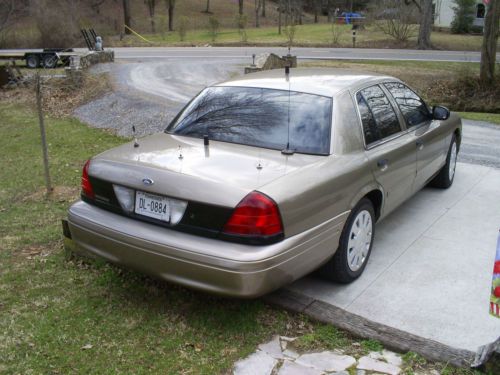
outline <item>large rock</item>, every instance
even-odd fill
[[[257,374],[262,375],[270,375],[272,372],[278,361],[270,356],[266,353],[261,351],[257,351],[246,358],[241,360],[236,363],[233,369],[233,375],[253,375]]]
[[[313,353],[301,355],[296,361],[296,363],[309,367],[313,367],[321,371],[330,372],[343,371],[357,363],[356,362],[355,358],[345,355],[340,355],[330,351],[326,351],[319,353]]]

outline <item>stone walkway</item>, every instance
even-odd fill
[[[398,354],[385,350],[381,352],[372,352],[358,359],[352,356],[344,354],[343,350],[338,350],[299,354],[293,350],[293,341],[297,338],[292,338],[281,336],[275,336],[270,342],[259,345],[257,351],[246,358],[239,361],[234,365],[233,375],[317,375],[328,374],[349,375],[348,369],[355,368],[358,375],[374,373],[396,375],[401,374],[402,359]]]

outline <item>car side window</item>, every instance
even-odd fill
[[[385,138],[397,133],[401,131],[401,126],[394,110],[383,90],[377,85],[362,90],[357,93],[357,98],[358,106],[361,116],[366,145]]]
[[[396,82],[392,82],[383,84],[389,91],[394,98],[402,114],[406,121],[408,127],[415,126],[427,121],[431,120],[432,117],[426,104],[418,95],[404,84]]]

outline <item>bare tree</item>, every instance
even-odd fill
[[[419,9],[413,3],[397,0],[378,0],[372,11],[374,14],[373,18],[376,19],[375,26],[384,33],[390,36],[400,43],[405,43],[412,37],[417,36],[417,30],[415,26],[415,16]]]
[[[243,12],[244,0],[238,0],[239,11],[239,15],[243,15]]]
[[[130,4],[130,0],[122,0],[123,6],[124,20],[125,28],[125,34],[131,34],[131,32],[129,28],[131,27],[131,21]]]
[[[419,6],[418,7],[420,12],[420,22],[418,38],[418,49],[428,49],[432,48],[430,36],[431,36],[431,30],[433,21],[433,17],[432,6],[433,0],[420,0],[420,5],[414,0],[415,4]]]
[[[207,0],[206,3],[206,7],[204,11],[202,12],[205,13],[211,13],[210,8],[210,0]]]
[[[260,11],[262,4],[262,0],[255,0],[255,27],[258,28],[260,27],[260,18],[259,20]]]
[[[488,7],[485,21],[483,41],[481,54],[480,73],[480,80],[484,83],[493,83],[495,79],[495,75],[496,51],[499,33],[500,11],[500,0],[490,0]]]
[[[145,2],[147,6],[150,18],[152,34],[156,32],[155,25],[155,18],[154,20],[155,12],[156,0],[145,0]]]
[[[261,16],[265,18],[266,16],[266,0],[262,0],[262,11]]]
[[[15,0],[0,0],[0,33],[5,31],[13,25],[17,20],[20,15],[20,9],[18,5],[19,2]]]
[[[105,0],[94,0],[89,2],[91,3],[89,4],[92,10],[93,10],[97,13],[95,14],[100,14],[100,9],[101,5],[102,5],[107,1]]]
[[[279,0],[278,5],[278,34],[281,35],[282,27],[282,20],[283,4],[283,0]]]
[[[173,31],[174,29],[173,24],[174,26],[174,16],[175,4],[175,0],[165,0],[167,4],[168,12],[168,29],[169,31]]]

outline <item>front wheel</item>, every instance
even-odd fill
[[[351,212],[342,232],[340,240],[339,247],[334,255],[320,270],[321,275],[330,280],[342,283],[350,283],[359,277],[364,271],[370,255],[374,237],[374,224],[375,220],[374,209],[372,202],[364,197]]]
[[[432,186],[445,189],[445,188],[449,188],[452,184],[454,179],[456,169],[456,165],[458,153],[458,147],[456,137],[456,135],[454,134],[449,148],[445,165],[443,167],[439,172],[437,176],[430,182]]]

